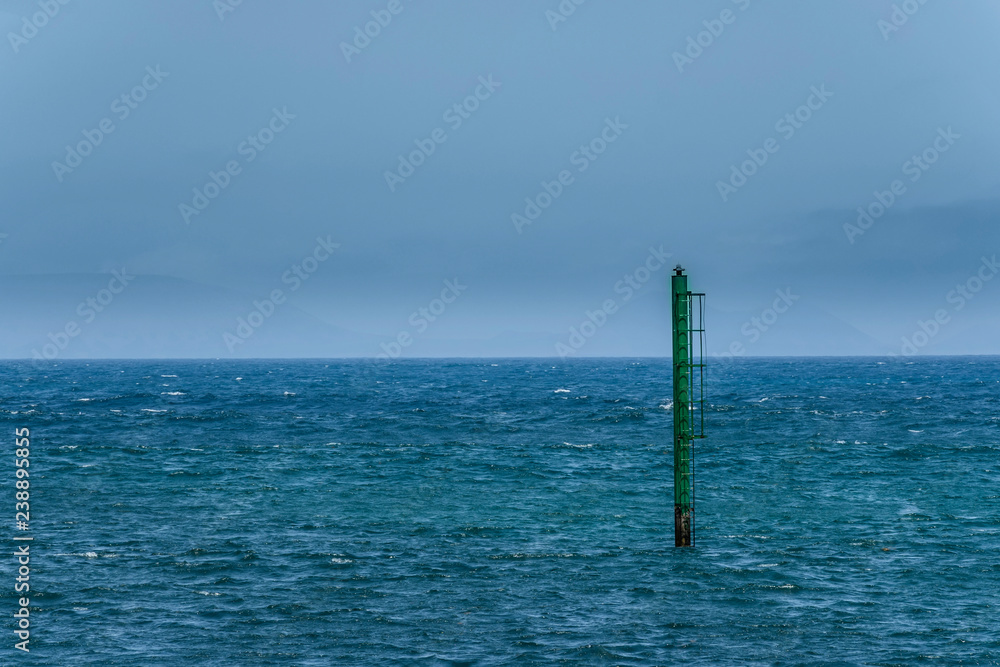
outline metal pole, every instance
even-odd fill
[[[693,426],[692,422],[691,295],[688,288],[688,278],[679,264],[671,278],[672,288],[673,356],[674,474],[675,530],[675,547],[693,546],[693,536],[692,527],[694,510],[693,501],[692,456]]]

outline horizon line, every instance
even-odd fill
[[[45,359],[29,357],[0,357],[0,362],[27,362],[31,363],[48,362],[134,361],[369,361],[380,362],[474,360],[550,360],[563,362],[568,361],[636,359],[663,360],[673,359],[671,355],[651,356],[593,356],[565,357],[536,355],[538,356],[451,356],[403,357],[388,359],[372,356],[330,357],[145,357],[76,357]],[[904,360],[946,358],[989,358],[1000,357],[999,352],[986,354],[980,353],[958,354],[919,354],[915,355],[877,354],[835,355],[831,354],[801,355],[745,355],[733,356],[721,354],[706,355],[704,359],[731,362],[744,359],[881,359]]]

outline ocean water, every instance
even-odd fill
[[[921,358],[903,362],[868,359],[749,359],[711,364],[705,439],[696,443],[696,548],[676,550],[673,545],[670,360],[414,360],[383,365],[354,361],[206,361],[3,363],[0,401],[12,453],[15,428],[31,428],[31,656],[13,650],[15,559],[1,558],[2,664],[188,665],[815,664],[997,664],[1000,660],[1000,358]],[[0,477],[9,512],[8,538],[15,536],[13,455]]]

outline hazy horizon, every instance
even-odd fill
[[[554,356],[526,356],[518,357],[498,356],[475,357],[471,356],[455,357],[442,356],[434,357],[409,356],[385,360],[375,357],[173,357],[72,357],[37,360],[25,357],[17,358],[1,358],[0,362],[32,362],[49,363],[72,362],[76,363],[128,361],[153,362],[166,361],[230,361],[234,362],[261,361],[313,361],[317,362],[358,361],[372,362],[372,365],[384,365],[390,363],[414,361],[487,361],[550,360],[561,363],[566,361],[631,360],[657,360],[670,359],[671,355],[661,356],[593,356],[563,357]],[[766,359],[861,359],[884,360],[886,364],[922,360],[968,358],[999,358],[1000,354],[923,354],[912,357],[899,356],[891,359],[885,355],[870,354],[866,355],[745,355],[724,359],[718,355],[707,357],[710,366],[723,366],[732,361]]]
[[[707,292],[709,356],[987,355],[1000,353],[1000,264],[999,91],[992,74],[1000,68],[1000,7],[984,0],[955,4],[850,0],[832,5],[723,0],[694,6],[566,0],[446,3],[376,0],[273,5],[185,0],[163,5],[12,0],[0,7],[0,75],[5,153],[0,165],[6,213],[0,227],[0,296],[9,318],[0,331],[0,358],[441,358],[662,357],[670,354],[668,274],[680,262],[697,292]]]

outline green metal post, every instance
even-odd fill
[[[693,546],[692,524],[694,511],[693,498],[692,442],[694,437],[692,419],[692,399],[691,294],[688,288],[688,278],[679,264],[671,280],[672,291],[673,357],[674,474],[675,528],[675,547]]]

